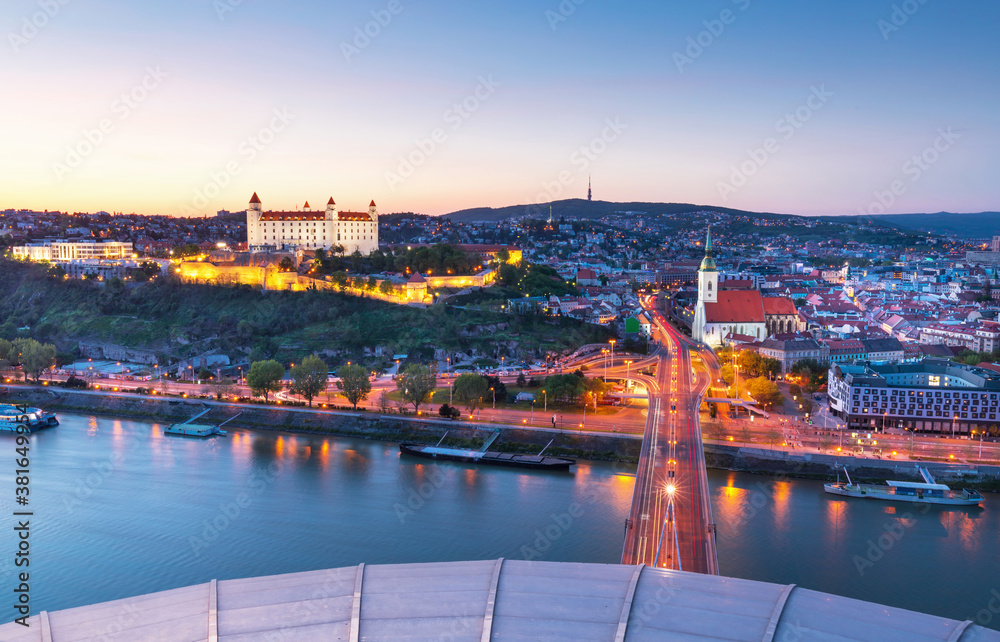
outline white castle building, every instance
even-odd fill
[[[250,201],[247,211],[247,230],[248,246],[251,252],[269,249],[329,249],[340,244],[348,255],[357,251],[366,256],[378,247],[378,215],[375,201],[371,201],[367,212],[339,211],[331,197],[325,209],[313,211],[307,201],[301,211],[263,211],[261,202],[255,191]]]

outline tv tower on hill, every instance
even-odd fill
[[[588,177],[588,188],[587,199],[588,201],[592,201],[591,179],[589,174]]]

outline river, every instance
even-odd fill
[[[503,558],[619,563],[624,523],[631,498],[634,469],[620,464],[580,462],[573,473],[543,473],[401,459],[395,444],[323,436],[236,430],[208,440],[164,436],[159,424],[62,414],[60,427],[31,435],[31,563],[32,611],[57,610],[203,582],[351,565]],[[995,551],[1000,524],[1000,498],[989,494],[984,511],[927,509],[827,497],[820,483],[709,470],[721,574],[804,587],[960,619],[973,619],[987,606],[1000,581],[1000,556]],[[0,446],[10,451],[0,472],[3,536],[0,540],[0,588],[13,585],[13,438],[3,437]],[[5,620],[15,617],[8,605]]]

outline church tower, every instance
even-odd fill
[[[698,296],[692,328],[692,336],[695,340],[705,342],[704,332],[707,320],[705,303],[717,303],[718,279],[718,273],[714,259],[709,228],[706,239],[705,250],[705,255],[698,271]]]

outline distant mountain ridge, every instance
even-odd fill
[[[873,220],[885,222],[896,227],[942,234],[956,235],[966,238],[987,238],[1000,234],[1000,211],[973,213],[953,213],[947,212],[912,214],[880,215],[869,217]]]
[[[535,205],[524,204],[497,208],[486,207],[466,209],[443,215],[453,221],[462,223],[477,222],[491,222],[526,216],[544,219],[548,217],[551,205],[553,218],[557,219],[561,216],[595,219],[621,212],[640,212],[653,216],[704,211],[712,211],[729,214],[768,218],[806,218],[787,214],[753,212],[716,206],[681,203],[618,202],[588,201],[584,199],[566,199]]]
[[[982,238],[1000,234],[1000,212],[985,212],[960,214],[947,212],[860,216],[853,215],[837,216],[811,216],[765,212],[756,212],[716,206],[685,203],[618,202],[588,201],[584,199],[566,199],[547,203],[531,205],[525,204],[494,208],[486,207],[465,209],[442,215],[451,220],[462,223],[499,221],[528,216],[537,219],[547,219],[551,205],[553,218],[557,219],[561,216],[589,219],[595,219],[621,212],[640,212],[652,216],[709,211],[760,218],[783,219],[812,219],[847,222],[852,218],[884,223],[888,227],[973,238]]]

